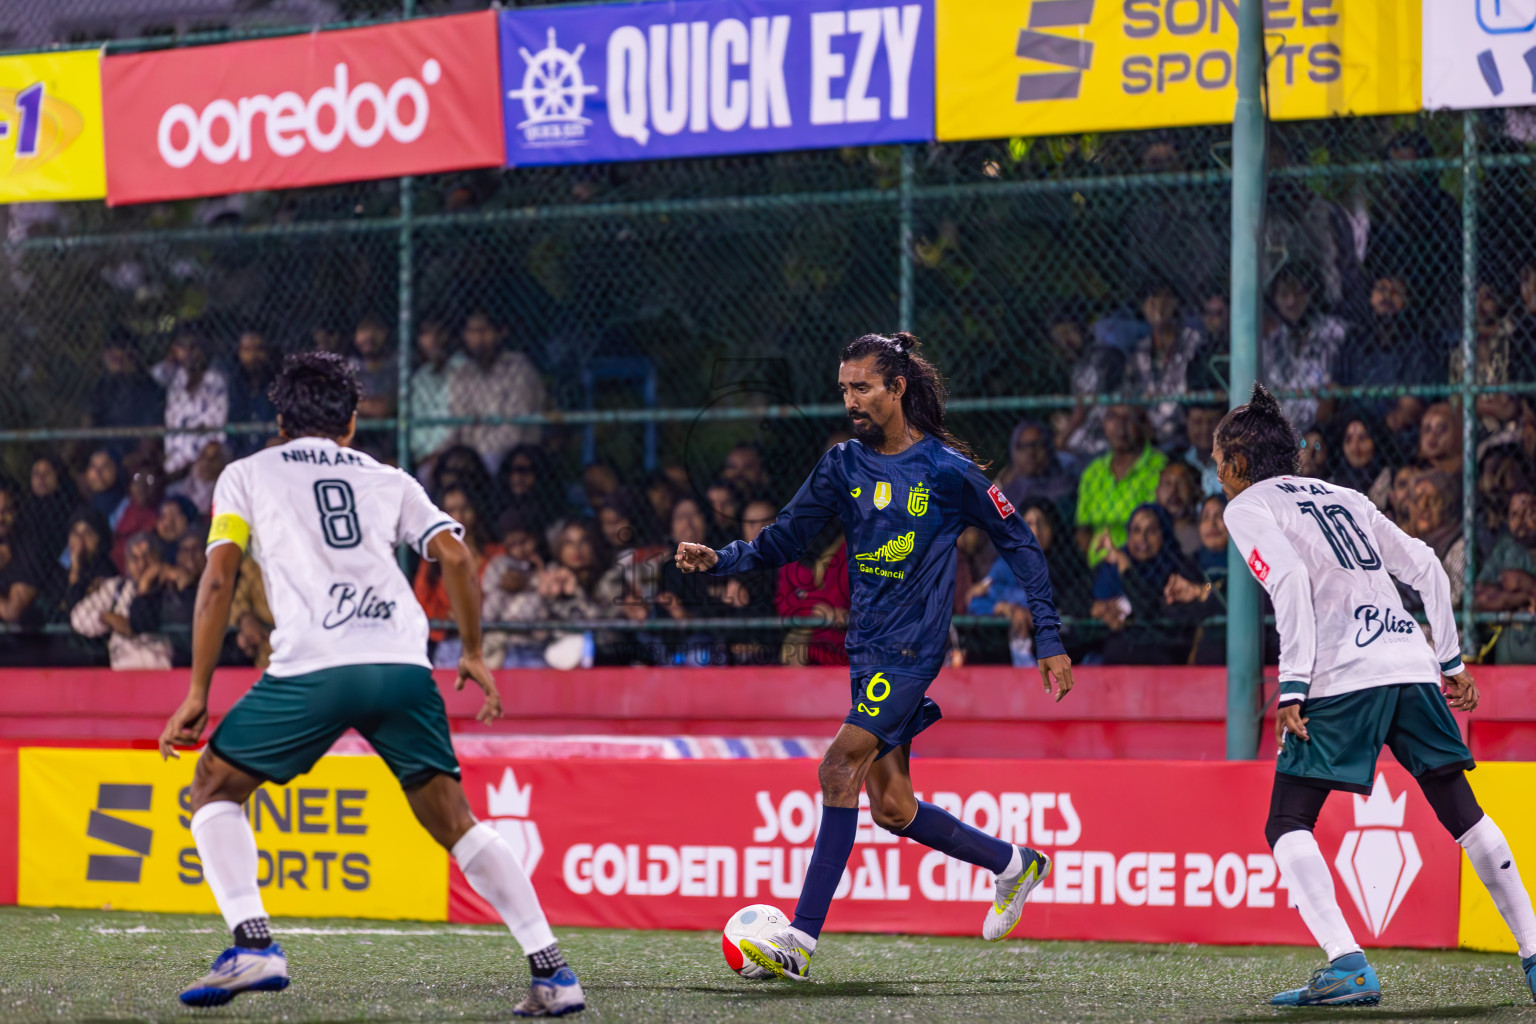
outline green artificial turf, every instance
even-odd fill
[[[1261,1020],[1532,1021],[1536,1013],[1514,956],[1457,952],[1371,951],[1385,994],[1380,1008],[1286,1011],[1262,1005],[1275,990],[1302,984],[1322,957],[1316,950],[1290,947],[1216,947],[1048,942],[830,934],[820,946],[810,984],[750,982],[734,977],[723,962],[716,933],[558,929],[562,948],[582,979],[591,1009],[576,1021],[1025,1021],[1204,1022]],[[273,931],[289,953],[293,986],[284,993],[243,995],[221,1010],[185,1010],[175,998],[180,988],[200,976],[227,941],[221,920],[210,916],[0,908],[0,1021],[149,1021],[203,1019],[254,1021],[504,1021],[523,992],[528,970],[504,928],[348,920],[278,920]]]

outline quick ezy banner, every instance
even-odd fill
[[[669,3],[507,10],[500,13],[502,106],[508,166],[632,160],[919,141],[933,137],[934,1],[876,4],[842,0],[681,0]]]

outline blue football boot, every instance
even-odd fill
[[[1521,962],[1521,966],[1533,996],[1533,1001],[1536,1001],[1536,954],[1530,957],[1522,958]]]
[[[568,966],[562,966],[553,976],[542,978],[532,978],[528,995],[512,1009],[516,1017],[559,1017],[585,1010],[584,992],[574,971]]]
[[[1380,1002],[1381,992],[1377,975],[1366,961],[1362,953],[1356,952],[1339,957],[1327,966],[1317,970],[1306,987],[1279,993],[1270,1000],[1270,1005],[1287,1006],[1355,1006],[1374,1005]]]
[[[236,946],[226,949],[213,963],[210,973],[180,993],[180,1000],[188,1006],[209,1007],[223,1006],[239,994],[248,991],[280,991],[289,985],[286,956],[278,944],[274,943],[266,948],[258,949]]]

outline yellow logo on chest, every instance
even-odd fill
[[[925,487],[923,483],[919,482],[909,489],[907,509],[912,516],[919,517],[924,515],[928,509],[929,489]]]
[[[880,481],[876,483],[873,496],[873,501],[874,507],[878,510],[882,510],[888,506],[891,501],[892,492],[891,483],[884,481]]]
[[[873,552],[861,553],[856,555],[856,560],[880,562],[895,562],[902,561],[912,553],[915,548],[915,530],[907,532],[888,541]]]

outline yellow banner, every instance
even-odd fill
[[[1498,825],[1508,841],[1527,888],[1536,877],[1536,818],[1530,814],[1530,794],[1536,782],[1536,763],[1480,762],[1478,768],[1468,776],[1480,805]],[[1463,948],[1514,953],[1518,945],[1464,853],[1460,881],[1459,945]]]
[[[0,203],[55,200],[96,199],[105,197],[105,173],[99,52],[74,52],[0,57]]]
[[[937,135],[942,140],[1070,133],[1230,122],[1235,107],[1236,0],[937,0]],[[1264,0],[1270,112],[1277,120],[1417,111],[1421,102],[1421,0]]]
[[[177,912],[217,912],[190,831],[190,787],[196,757],[164,762],[155,751],[25,748],[19,751],[19,904]],[[396,779],[378,757],[335,756],[323,758],[313,771],[286,786],[264,785],[245,806],[258,846],[258,878],[267,910],[274,916],[340,916],[441,921],[447,918],[448,856],[415,821]]]

